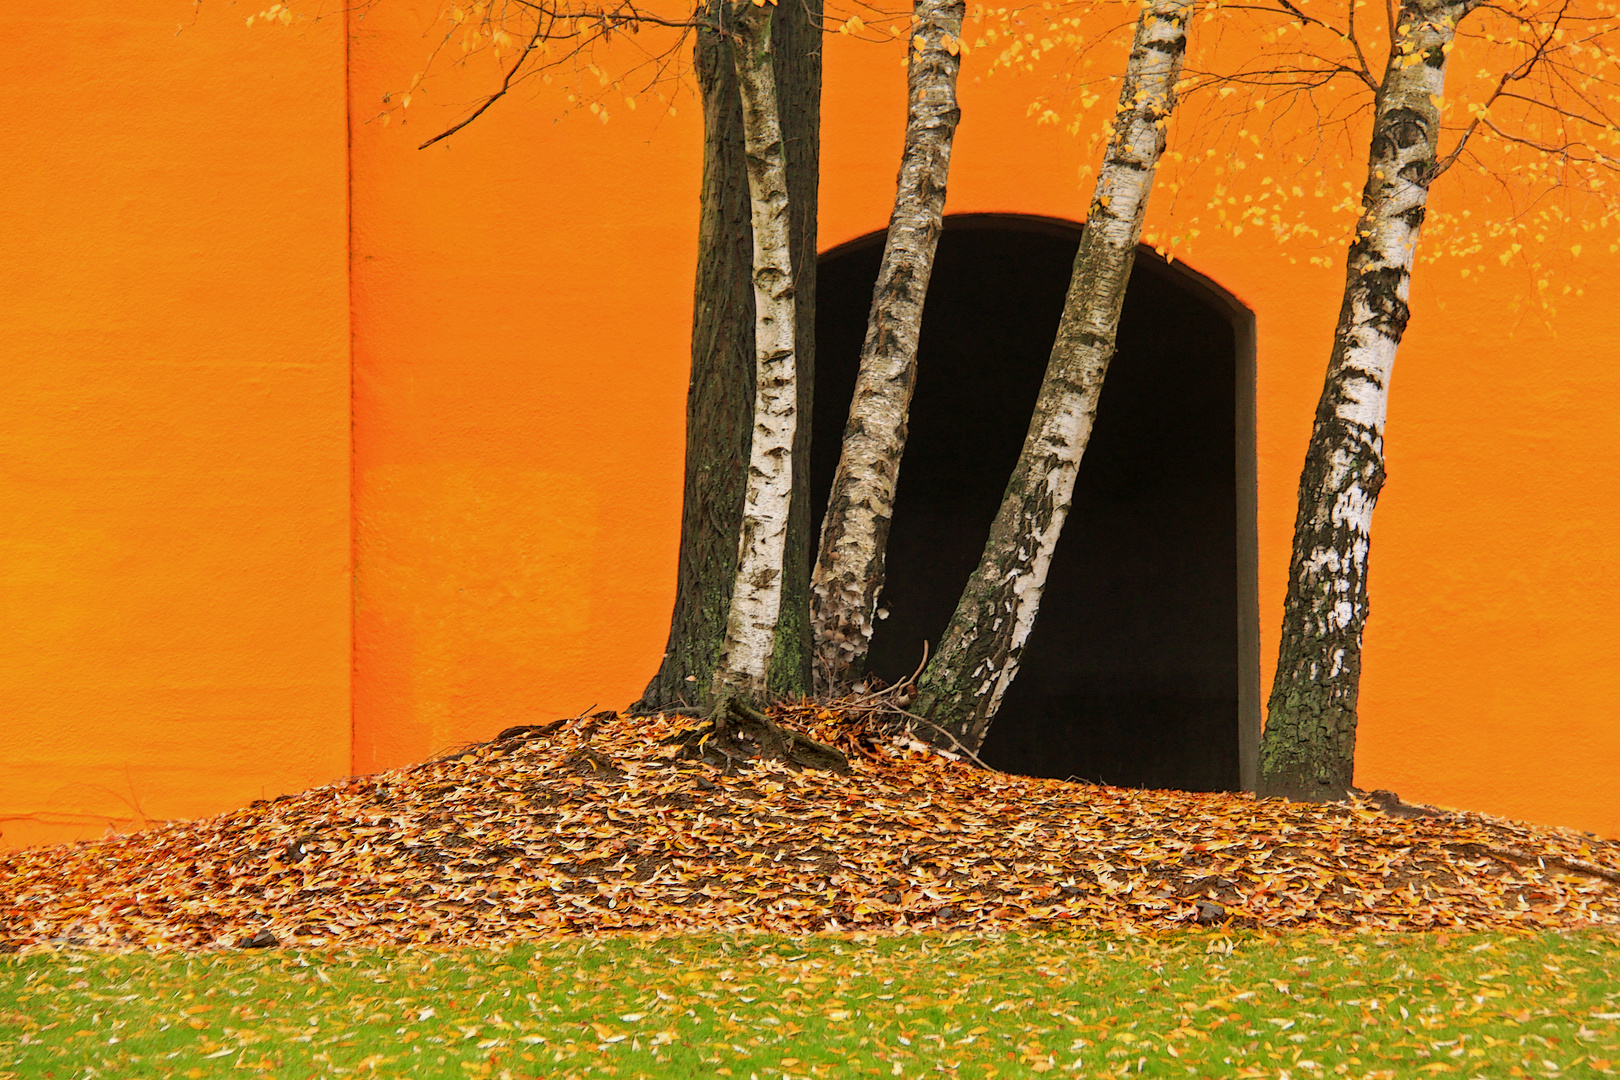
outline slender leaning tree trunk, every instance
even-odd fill
[[[1115,348],[1117,326],[1157,165],[1166,145],[1166,125],[1173,110],[1194,0],[1147,0],[1140,15],[1108,147],[1077,255],[1060,325],[1026,439],[976,571],[967,584],[938,650],[921,677],[917,710],[944,729],[931,735],[946,746],[953,740],[976,752],[1018,668],[1020,657],[1037,614],[1050,561],[1068,511],[1078,469],[1090,435],[1106,370]]]
[[[752,225],[755,362],[755,391],[752,432],[735,578],[722,651],[710,691],[758,701],[766,696],[782,597],[784,561],[793,488],[793,451],[798,424],[798,393],[795,365],[796,324],[785,150],[779,118],[771,40],[774,6],[743,0],[734,9],[733,54],[742,109]]]
[[[941,229],[952,145],[960,114],[956,94],[964,0],[917,0],[914,6],[913,46],[908,63],[908,119],[894,202],[840,458],[822,527],[818,559],[809,584],[817,690],[836,693],[856,681],[864,666],[884,574],[886,544],[914,386],[922,312]]]
[[[1259,792],[1302,800],[1343,799],[1352,783],[1362,640],[1368,609],[1367,572],[1371,515],[1384,480],[1383,433],[1391,368],[1408,320],[1409,280],[1436,161],[1445,66],[1458,23],[1474,4],[1405,1],[1400,6],[1390,59],[1377,98],[1358,233],[1348,252],[1345,294],[1301,479],[1279,658],[1261,748]]]
[[[664,659],[635,708],[706,704],[724,634],[735,575],[754,401],[752,243],[741,109],[730,42],[723,33],[705,28],[696,37],[695,66],[704,115],[704,162],[700,206],[682,519],[675,602]],[[800,275],[796,295],[799,416],[810,415],[814,348],[816,221],[821,70],[819,1],[791,3],[775,14],[773,50],[785,141],[792,220],[792,260]],[[795,451],[794,501],[790,515],[782,606],[770,682],[774,693],[791,696],[809,693],[808,568],[811,537],[807,462],[809,425],[800,425]],[[718,23],[727,0],[714,0],[705,12]]]

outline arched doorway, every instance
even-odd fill
[[[1133,786],[1212,790],[1252,787],[1259,726],[1254,514],[1253,321],[1247,310],[1211,283],[1144,250],[1136,262],[1111,367],[1065,532],[1054,556],[1043,606],[1020,670],[983,750],[986,761],[1010,772]],[[924,641],[936,643],[978,558],[1024,436],[1059,318],[1080,230],[1072,221],[997,215],[956,215],[946,220],[923,323],[918,380],[890,539],[885,600],[891,616],[878,624],[870,656],[870,670],[891,682],[915,670]],[[819,520],[835,468],[884,239],[878,232],[822,254],[818,266],[817,364],[811,462],[813,508]]]

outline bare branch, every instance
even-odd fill
[[[1338,36],[1350,44],[1357,60],[1358,67],[1355,71],[1367,86],[1376,93],[1380,87],[1380,82],[1371,72],[1354,31],[1355,0],[1349,0],[1348,11],[1348,30],[1341,30],[1324,21],[1307,15],[1289,0],[1277,0],[1279,5],[1305,24],[1319,26]]]
[[[492,94],[468,116],[444,131],[421,144],[417,149],[424,149],[454,134],[472,123],[497,101],[509,92],[514,79],[526,60],[530,50],[536,47],[543,33],[544,24],[538,24],[527,46],[520,53],[518,58],[507,72],[499,90]]]
[[[644,25],[685,31],[705,27],[720,29],[703,18],[671,19],[641,11],[632,3],[623,3],[614,9],[600,8],[571,11],[550,6],[540,0],[511,0],[514,4],[535,14],[535,27],[513,63],[506,71],[498,89],[487,97],[467,116],[417,147],[424,149],[455,134],[469,125],[536,70],[529,62],[542,41],[571,41],[576,43],[564,59],[581,55],[585,47],[595,42],[608,40],[614,31],[637,31]],[[661,74],[667,67],[662,61],[677,50],[685,37],[684,32],[670,48],[650,58]],[[582,31],[578,24],[586,20],[595,20],[596,26]],[[434,51],[435,57],[449,39],[451,31]],[[541,69],[562,64],[563,58],[548,64],[541,64]]]
[[[1433,182],[1451,168],[1475,131],[1483,122],[1494,131],[1499,130],[1486,117],[1488,109],[1506,93],[1509,86],[1530,76],[1545,57],[1564,16],[1568,10],[1570,0],[1564,0],[1557,17],[1545,35],[1539,39],[1530,57],[1502,75],[1492,93],[1480,107],[1473,120],[1464,131],[1452,151],[1437,161],[1430,172],[1429,183]]]

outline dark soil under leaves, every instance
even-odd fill
[[[759,761],[721,769],[689,754],[691,719],[602,714],[524,730],[439,761],[321,787],[211,818],[60,847],[0,853],[0,951],[56,944],[185,948],[276,944],[460,944],[603,931],[1009,929],[1067,926],[1131,932],[1204,923],[1382,929],[1531,928],[1620,925],[1620,844],[1470,813],[1422,814],[1386,798],[1323,806],[1222,794],[1132,790],[1005,775],[949,761],[902,737],[878,736],[848,713],[806,705],[775,711],[776,720],[844,751],[851,763],[846,775]]]

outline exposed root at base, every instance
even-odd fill
[[[762,712],[731,696],[726,696],[711,712],[706,723],[683,733],[675,740],[685,747],[682,757],[705,760],[729,772],[735,772],[741,765],[754,760],[780,761],[796,767],[848,774],[848,760],[843,753],[800,732],[778,724]]]

